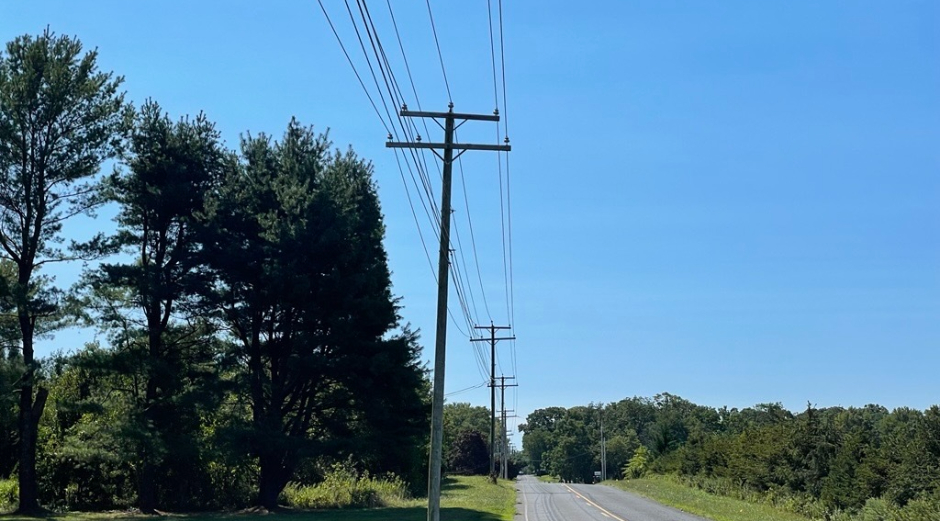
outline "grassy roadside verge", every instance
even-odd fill
[[[636,493],[672,507],[717,521],[753,521],[757,519],[764,521],[810,521],[809,518],[778,510],[768,505],[754,504],[731,498],[711,494],[665,479],[653,477],[652,478],[617,481],[605,481],[605,485]]]
[[[442,518],[452,521],[511,521],[515,511],[515,490],[512,481],[501,480],[495,485],[490,484],[487,478],[482,476],[446,478],[442,491]],[[219,513],[197,514],[166,514],[167,521],[389,521],[423,521],[427,520],[426,500],[409,500],[393,507],[363,510],[359,509],[306,511],[294,510],[263,515],[259,514],[223,514]],[[130,515],[123,513],[70,513],[66,514],[51,514],[43,518],[47,521],[154,521],[154,516]],[[0,515],[0,521],[36,521],[36,519],[8,514]]]

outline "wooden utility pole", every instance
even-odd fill
[[[489,439],[490,445],[490,459],[489,476],[495,476],[495,461],[496,455],[495,446],[495,428],[496,418],[495,399],[496,391],[495,368],[495,348],[497,340],[514,340],[516,337],[508,337],[496,338],[496,330],[506,329],[510,329],[510,326],[494,326],[491,321],[491,326],[475,326],[476,329],[487,329],[491,331],[490,339],[481,338],[477,339],[471,339],[471,342],[485,341],[489,340],[491,348],[491,366],[489,387],[491,388],[491,416],[490,435]]]
[[[601,418],[600,426],[601,444],[601,481],[605,481],[607,478],[607,472],[606,449],[606,439],[604,434],[603,425],[603,418]]]
[[[511,151],[510,145],[454,144],[454,133],[457,126],[456,121],[461,120],[461,124],[467,121],[499,121],[499,115],[462,114],[453,112],[453,103],[449,103],[448,112],[409,111],[404,104],[399,114],[403,117],[417,117],[432,118],[440,125],[440,120],[444,121],[443,129],[445,134],[443,143],[401,142],[387,142],[386,147],[394,148],[429,149],[443,161],[438,290],[435,355],[432,400],[431,449],[429,458],[428,521],[440,521],[441,462],[442,454],[444,385],[446,348],[447,303],[448,292],[452,168],[453,161],[467,150]],[[436,151],[443,150],[443,156]],[[455,155],[454,150],[460,151]]]
[[[511,377],[501,376],[501,382],[500,386],[501,392],[501,419],[502,425],[500,469],[500,476],[504,479],[508,479],[508,442],[506,426],[507,412],[515,412],[505,410],[505,387],[517,387],[519,384],[505,384],[506,379],[513,379],[516,377]]]

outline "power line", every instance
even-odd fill
[[[485,288],[483,283],[475,237],[470,211],[469,206],[468,197],[463,166],[462,158],[458,158],[458,164],[460,171],[461,183],[464,195],[464,199],[467,216],[468,225],[470,233],[472,251],[478,280],[486,314],[488,319],[492,321],[492,318],[486,297]]]
[[[472,390],[478,389],[487,385],[487,381],[484,381],[476,385],[465,388],[445,394],[445,397],[447,397],[463,393]]]
[[[493,79],[494,97],[494,101],[497,111],[499,106],[499,101],[497,87],[497,75],[496,66],[495,49],[493,28],[492,7],[492,0],[487,0],[490,44],[491,50],[491,56]]]
[[[440,517],[441,470],[443,427],[443,412],[446,348],[446,329],[447,321],[445,315],[447,308],[449,260],[452,169],[454,158],[454,150],[459,151],[458,156],[467,150],[500,150],[509,151],[509,146],[491,145],[454,144],[454,131],[458,118],[462,123],[470,120],[481,121],[498,121],[498,116],[488,116],[473,114],[458,114],[453,111],[453,103],[449,103],[449,110],[445,112],[414,112],[403,109],[399,114],[403,117],[416,117],[440,119],[444,121],[444,143],[398,143],[390,142],[385,145],[391,148],[419,148],[443,151],[442,159],[443,165],[439,268],[438,289],[438,309],[432,393],[432,429],[429,464],[428,517],[429,521],[438,521]]]
[[[505,57],[504,35],[503,24],[503,19],[502,0],[498,0],[499,16],[500,48],[501,69],[501,73],[503,92],[503,109],[504,115],[503,119],[506,137],[508,138],[508,117],[505,115],[508,111],[506,91]]]
[[[508,238],[509,290],[509,306],[510,324],[515,325],[514,312],[514,279],[513,256],[512,219],[510,157],[506,154],[506,197]],[[505,57],[505,45],[502,0],[498,0],[501,74],[503,98],[503,117],[505,141],[508,145],[509,140],[508,117],[508,104]],[[516,348],[514,340],[511,344],[513,371],[516,375]]]
[[[371,96],[343,43],[330,17],[323,4],[322,0],[318,0],[320,6],[327,20],[329,25],[339,44],[346,58],[365,93],[386,131],[390,133],[389,126],[382,117],[380,112]]]
[[[453,102],[451,92],[449,86],[440,45],[437,34],[432,11],[431,9],[430,0],[427,0],[427,4],[428,12],[433,34],[439,57],[442,72],[448,96],[448,100],[451,104]]]

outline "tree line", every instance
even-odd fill
[[[940,407],[933,406],[924,411],[901,407],[891,411],[881,406],[818,408],[808,404],[805,410],[794,414],[775,402],[742,409],[709,408],[666,393],[650,398],[629,398],[613,403],[564,408],[554,407],[534,411],[522,425],[524,457],[531,472],[549,473],[571,481],[589,481],[600,466],[600,440],[601,424],[606,439],[608,478],[621,479],[637,478],[649,473],[678,476],[689,484],[721,493],[749,491],[764,497],[784,497],[801,513],[822,517],[838,512],[858,512],[870,502],[883,502],[891,508],[901,508],[916,502],[918,506],[940,514]]]
[[[443,443],[444,452],[443,465],[445,472],[458,475],[488,475],[491,455],[490,432],[491,427],[495,429],[494,449],[499,454],[504,426],[499,419],[491,420],[492,411],[488,408],[463,402],[445,403],[443,419],[444,428]],[[513,480],[521,469],[520,455],[511,451],[508,456],[507,477]],[[494,459],[495,474],[500,475],[500,457]]]
[[[237,507],[252,503],[275,509],[280,493],[290,481],[314,482],[337,461],[374,474],[393,473],[420,488],[425,478],[428,388],[416,332],[403,325],[398,301],[393,295],[383,242],[384,225],[370,164],[350,151],[335,150],[328,137],[292,119],[280,139],[261,133],[243,135],[238,151],[226,149],[214,124],[203,114],[173,119],[153,100],[132,107],[120,90],[124,78],[98,69],[96,51],[84,51],[79,40],[46,32],[14,38],[0,55],[0,402],[0,477],[17,475],[20,512],[35,513],[41,505],[77,509],[101,509],[135,505],[143,511]],[[63,235],[63,225],[106,204],[118,208],[113,228],[79,244]],[[95,338],[82,346],[61,346],[61,353],[42,359],[35,354],[36,340],[77,323],[95,331]],[[47,268],[63,262],[85,267],[81,281],[72,288],[59,287]],[[113,173],[100,174],[104,164],[114,164]]]

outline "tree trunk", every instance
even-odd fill
[[[261,506],[270,511],[275,511],[278,507],[278,497],[284,486],[281,482],[282,469],[280,467],[277,457],[270,453],[262,454],[259,459],[260,469],[259,491],[258,502]]]
[[[23,355],[25,370],[20,387],[19,428],[19,466],[18,470],[19,498],[19,506],[17,512],[23,514],[39,513],[38,491],[36,468],[36,453],[38,426],[48,395],[48,390],[39,387],[34,400],[34,390],[35,370],[33,344],[33,327],[28,315],[21,305],[19,312],[19,319],[22,333]]]
[[[144,453],[141,464],[141,468],[138,479],[138,507],[143,514],[152,514],[156,513],[156,502],[155,471],[154,466],[151,461],[149,455]]]
[[[36,422],[33,418],[33,401],[32,368],[27,365],[27,373],[24,377],[24,382],[20,390],[19,433],[19,465],[18,470],[19,492],[19,501],[18,514],[31,514],[39,510],[37,481],[36,476]]]
[[[145,446],[141,452],[140,471],[138,478],[138,508],[145,514],[154,514],[157,506],[155,459],[153,455],[155,451],[152,446]],[[155,429],[156,427],[152,413],[157,396],[156,377],[153,373],[152,367],[155,362],[153,355],[154,347],[153,335],[151,335],[151,362],[148,371],[145,395],[144,417],[148,420],[146,428]],[[158,429],[154,434],[160,436]]]

